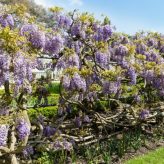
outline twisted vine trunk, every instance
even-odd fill
[[[10,148],[11,156],[10,154],[11,158],[11,164],[19,164],[19,163],[16,156],[17,153],[21,153],[26,146],[28,142],[29,135],[27,135],[18,147],[15,146],[16,142],[16,133],[15,129],[16,130],[14,126],[13,125],[11,136],[11,143]],[[29,130],[31,129],[31,124],[26,110],[23,110],[22,113],[24,120],[27,122]]]
[[[10,149],[11,152],[15,150],[16,139],[15,134],[15,126],[13,126],[11,134],[11,138]],[[18,161],[16,157],[16,154],[12,154],[10,155],[11,157],[11,164],[18,164]]]
[[[28,142],[29,136],[28,134],[21,142],[18,142],[17,140],[16,123],[14,123],[16,118],[20,119],[18,118],[21,116],[28,125],[28,129],[30,132],[31,126],[31,125],[28,114],[26,108],[26,100],[25,96],[26,92],[24,91],[23,90],[19,97],[17,101],[17,104],[18,110],[15,110],[16,113],[11,113],[12,122],[11,125],[11,132],[9,138],[10,136],[10,142],[8,146],[9,147],[0,147],[0,151],[2,156],[7,156],[5,157],[10,159],[9,160],[8,162],[6,158],[4,162],[8,164],[10,160],[10,162],[12,164],[19,164],[19,162],[17,158],[17,154],[21,153],[26,146]],[[4,85],[5,93],[2,98],[4,100],[3,104],[0,105],[4,106],[8,106],[11,104],[12,100],[12,98],[10,94],[10,88],[9,86],[10,84],[8,80],[6,80]],[[21,115],[19,115],[20,113]]]

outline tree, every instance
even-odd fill
[[[47,22],[48,20],[48,13],[44,7],[40,5],[38,5],[33,1],[35,0],[0,0],[0,3],[8,5],[17,5],[15,4],[24,5],[26,7],[27,13],[30,13],[30,15],[35,17],[39,20],[37,21],[43,22]]]
[[[1,108],[3,118],[0,124],[0,149],[3,155],[10,154],[11,159],[11,163],[17,163],[16,155],[24,150],[27,144],[31,126],[26,109],[26,95],[30,93],[31,89],[30,84],[32,80],[32,69],[36,67],[42,68],[42,63],[36,58],[47,58],[52,59],[51,69],[58,68],[63,70],[63,75],[60,81],[60,97],[58,109],[58,114],[63,117],[59,122],[61,124],[74,109],[77,113],[73,115],[75,124],[77,127],[81,128],[83,122],[90,123],[90,117],[97,115],[96,107],[100,113],[98,104],[102,101],[107,102],[107,110],[111,108],[111,101],[120,104],[124,102],[128,102],[132,105],[146,101],[147,102],[156,101],[155,98],[162,98],[164,93],[163,56],[163,37],[157,33],[147,33],[141,32],[132,37],[128,35],[114,32],[110,20],[105,17],[104,21],[97,21],[94,16],[88,13],[80,13],[76,11],[68,13],[64,13],[62,8],[56,7],[50,8],[51,24],[46,25],[34,19],[27,12],[27,8],[17,4],[14,6],[2,6],[0,20],[0,45],[1,49],[0,58],[0,86],[4,84],[5,92],[1,100]],[[150,114],[146,111],[138,113],[141,117],[136,117],[136,111],[130,110],[136,122],[146,118]],[[54,134],[54,127],[46,126],[44,130],[44,136],[47,137]],[[11,102],[16,101],[17,106],[16,110],[11,110]],[[58,149],[59,141],[55,141],[53,149]],[[42,139],[43,128],[38,138]],[[70,150],[70,146],[65,139],[67,146]],[[60,125],[57,125],[56,129],[60,129]]]
[[[31,93],[31,83],[33,78],[32,73],[32,69],[36,67],[37,63],[36,58],[38,54],[45,51],[47,52],[50,50],[59,52],[62,45],[62,38],[61,43],[53,41],[61,38],[59,36],[55,36],[51,30],[48,34],[43,30],[44,26],[41,28],[33,22],[31,24],[31,18],[26,12],[25,7],[19,5],[15,5],[10,8],[10,6],[1,6],[0,25],[0,45],[1,49],[0,58],[0,86],[4,85],[5,92],[0,102],[1,104],[1,115],[2,121],[0,124],[0,149],[3,155],[10,154],[10,163],[17,163],[16,155],[24,150],[28,142],[28,138],[30,133],[31,124],[27,113],[26,106],[27,98],[26,100],[26,95]],[[17,107],[13,109],[11,105],[12,101],[16,101]]]

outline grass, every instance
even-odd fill
[[[60,83],[58,82],[54,82],[48,85],[46,85],[46,87],[49,92],[50,93],[54,93],[52,94],[56,93],[54,94],[59,94],[59,87]]]
[[[164,148],[160,148],[156,150],[145,155],[140,156],[130,160],[124,163],[125,164],[164,164]]]

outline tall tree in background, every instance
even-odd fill
[[[31,16],[35,16],[38,20],[39,21],[41,21],[46,22],[47,20],[48,14],[46,10],[43,6],[39,5],[38,5],[33,1],[35,0],[0,0],[0,3],[8,5],[12,5],[19,4],[24,5],[26,7],[28,14],[29,12]]]

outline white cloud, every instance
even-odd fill
[[[83,1],[81,0],[69,0],[71,4],[71,5],[75,5],[82,6],[83,5]]]
[[[46,2],[46,0],[34,0],[36,4],[37,4],[41,5],[45,7],[49,7],[49,6]]]
[[[68,8],[69,5],[69,7],[76,6],[82,6],[83,4],[83,0],[49,0],[51,1],[47,0],[34,0],[35,2],[36,3],[45,7],[50,7],[54,5],[56,6],[60,6],[66,8]]]

